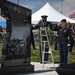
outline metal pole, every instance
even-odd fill
[[[19,0],[17,0],[17,4],[19,5]]]
[[[63,13],[63,0],[62,1],[62,15]]]

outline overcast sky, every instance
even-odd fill
[[[75,10],[75,0],[7,0],[10,1],[17,4],[17,3],[22,6],[26,7],[32,10],[32,14],[39,10],[42,6],[44,6],[47,2],[59,12],[68,17],[69,17],[69,13],[74,10]],[[0,19],[1,19],[1,18],[0,17]]]

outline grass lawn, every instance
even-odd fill
[[[40,59],[39,48],[34,50],[32,48],[31,53],[31,61],[36,62],[40,62]],[[52,49],[52,50],[54,58],[54,62],[56,63],[60,63],[59,54],[59,50],[53,50],[53,46]],[[73,48],[73,54],[72,55],[68,55],[68,64],[75,62],[75,48]],[[51,56],[49,56],[49,60],[51,61]],[[38,47],[38,44],[36,42],[36,47]]]
[[[38,43],[36,43],[36,49],[35,50],[33,49],[32,48],[31,46],[31,61],[34,62],[40,62],[40,57],[39,50]],[[53,51],[54,61],[55,63],[59,63],[60,62],[59,57],[59,50],[52,50]],[[75,48],[73,48],[73,55],[69,56],[68,57],[68,63],[72,63],[75,62]],[[1,55],[2,50],[1,52],[2,49],[2,43],[0,43],[0,57]],[[51,61],[51,58],[49,54],[49,61]],[[53,47],[51,48],[53,49]]]

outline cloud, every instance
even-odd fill
[[[63,14],[67,16],[68,17],[69,17],[69,13],[74,10],[75,10],[75,0],[64,0],[63,7]]]
[[[32,10],[32,12],[34,12],[40,9],[45,3],[46,2],[42,2],[41,0],[41,2],[37,0],[35,4],[35,1],[25,2],[27,3],[24,2],[19,4],[22,5],[20,6],[26,7]]]
[[[37,11],[48,2],[49,2],[51,6],[57,10],[59,12],[63,14],[68,17],[69,13],[75,9],[75,0],[19,0],[19,5],[24,6],[22,7],[26,7],[32,10],[32,14],[33,13]],[[7,1],[13,1],[11,2],[17,3],[17,0],[9,0]]]

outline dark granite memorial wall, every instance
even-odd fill
[[[2,64],[6,67],[4,68],[19,66],[17,67],[21,66],[19,67],[23,66],[27,67],[27,65],[29,66],[28,71],[25,69],[27,68],[24,68],[26,72],[30,71],[30,72],[34,71],[34,66],[30,64],[31,60],[31,50],[30,39],[31,19],[31,10],[27,8],[21,6],[10,2],[5,0],[0,0],[1,7],[0,5],[1,11],[1,16],[5,18],[7,23],[7,33],[4,39],[2,50],[3,60],[4,58],[4,60]]]

